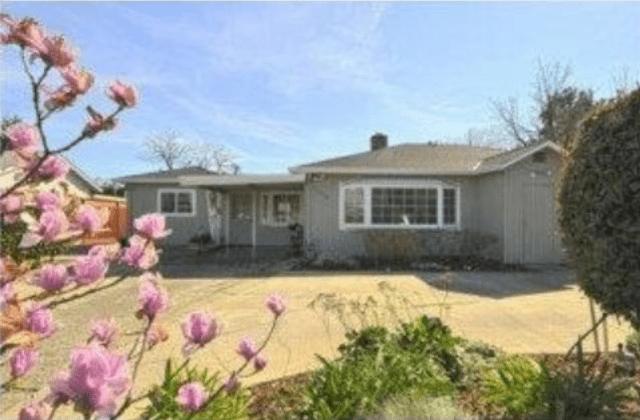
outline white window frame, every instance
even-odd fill
[[[261,193],[259,202],[260,204],[260,210],[259,212],[262,225],[274,227],[287,227],[292,223],[300,223],[302,215],[302,191],[269,191]],[[298,216],[298,220],[291,220],[289,213],[287,216],[287,221],[283,222],[277,222],[274,220],[273,209],[273,202],[275,194],[276,195],[298,196],[300,204],[300,211]],[[264,217],[264,198],[267,197],[267,218]]]
[[[197,199],[196,191],[193,189],[177,189],[158,189],[157,196],[157,209],[158,213],[171,217],[193,217],[196,215],[197,203],[196,197]],[[170,213],[162,212],[161,207],[161,195],[164,193],[171,193],[175,194],[175,208],[177,212],[178,207],[177,198],[179,193],[188,193],[191,195],[192,209],[191,213],[186,213],[178,212]]]
[[[436,180],[368,180],[356,182],[340,182],[339,187],[339,230],[369,229],[441,229],[460,230],[461,201],[460,200],[460,185],[456,183],[445,182]],[[437,189],[437,224],[407,224],[374,224],[371,222],[372,218],[372,188],[428,189]],[[345,223],[345,191],[352,188],[363,188],[364,192],[364,223]],[[456,192],[455,196],[456,206],[456,220],[455,224],[444,224],[444,189],[454,189]]]

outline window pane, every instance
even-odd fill
[[[262,196],[262,208],[261,206],[262,214],[262,219],[263,223],[268,223],[269,208],[268,207],[269,200],[269,196],[265,194],[265,195]]]
[[[444,223],[449,225],[456,224],[456,189],[444,189],[443,191],[444,195],[443,208]]]
[[[353,223],[360,224],[364,223],[364,189],[360,187],[356,188],[348,188],[344,190],[344,223]]]
[[[427,189],[427,224],[437,224],[437,206],[438,208],[437,199],[437,189]]]
[[[288,201],[290,205],[289,223],[294,223],[299,221],[300,215],[300,195],[296,194],[288,195]]]
[[[178,201],[177,208],[178,206],[178,213],[192,213],[193,210],[192,195],[191,193],[178,193],[177,201]]]
[[[231,200],[230,204],[231,210],[231,219],[243,220],[250,221],[252,218],[252,196],[248,194],[240,194],[238,195],[231,195]]]
[[[175,213],[175,194],[170,192],[164,192],[160,194],[160,205],[161,213]]]

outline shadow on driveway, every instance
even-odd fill
[[[417,272],[416,276],[429,285],[440,290],[447,290],[454,292],[470,294],[499,299],[513,296],[567,290],[577,283],[576,273],[564,266],[554,265],[536,267],[526,272],[450,272],[450,282],[446,281],[442,273]]]

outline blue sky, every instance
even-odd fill
[[[119,78],[137,86],[142,96],[138,107],[124,114],[117,129],[81,145],[68,154],[89,176],[107,178],[153,170],[159,167],[138,158],[143,140],[151,134],[174,128],[186,139],[220,144],[239,153],[242,173],[283,173],[291,166],[368,149],[370,135],[377,131],[389,134],[389,144],[460,138],[470,128],[484,128],[496,124],[489,101],[516,95],[524,108],[528,107],[537,60],[571,64],[575,83],[593,89],[597,97],[610,97],[614,89],[613,77],[626,68],[635,79],[640,72],[640,3],[482,3],[364,3],[290,2],[286,3],[152,2],[2,2],[0,7],[16,17],[35,16],[53,33],[62,33],[81,51],[81,64],[95,72],[97,83],[92,91],[80,104],[91,104],[106,113],[112,106],[103,94],[110,81]],[[0,81],[3,115],[20,115],[26,120],[33,120],[25,77],[19,65],[17,48],[2,50]],[[84,105],[51,118],[46,128],[54,145],[63,145],[82,128],[85,118]]]

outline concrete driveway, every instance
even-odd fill
[[[270,364],[266,370],[243,380],[246,385],[314,369],[319,366],[315,353],[330,359],[337,355],[337,347],[344,339],[344,324],[357,328],[372,322],[395,326],[398,318],[406,320],[424,314],[439,316],[457,335],[495,345],[509,352],[540,353],[564,353],[590,326],[589,301],[577,287],[571,272],[558,268],[548,268],[529,273],[453,272],[448,292],[439,273],[291,273],[259,278],[172,279],[162,281],[172,297],[172,309],[163,317],[163,324],[168,328],[171,339],[150,352],[141,365],[140,390],[159,380],[167,357],[181,360],[182,337],[179,323],[193,309],[208,309],[218,314],[225,326],[223,334],[212,344],[195,355],[193,361],[198,366],[219,369],[223,373],[238,366],[240,361],[234,350],[239,339],[246,334],[258,341],[265,337],[271,318],[263,305],[265,295],[278,290],[291,302],[265,351]],[[56,309],[54,316],[61,326],[60,333],[43,343],[43,367],[25,381],[24,386],[41,387],[51,374],[68,366],[68,350],[87,339],[87,326],[94,317],[114,315],[122,331],[134,331],[140,328],[131,308],[135,308],[138,282],[131,280]],[[609,321],[608,336],[611,350],[624,340],[628,331],[627,324]],[[26,395],[6,395],[4,412],[0,416],[17,413],[18,404],[24,402]],[[125,336],[121,338],[122,349],[127,349],[131,340]],[[586,340],[586,351],[593,350],[593,340]]]

